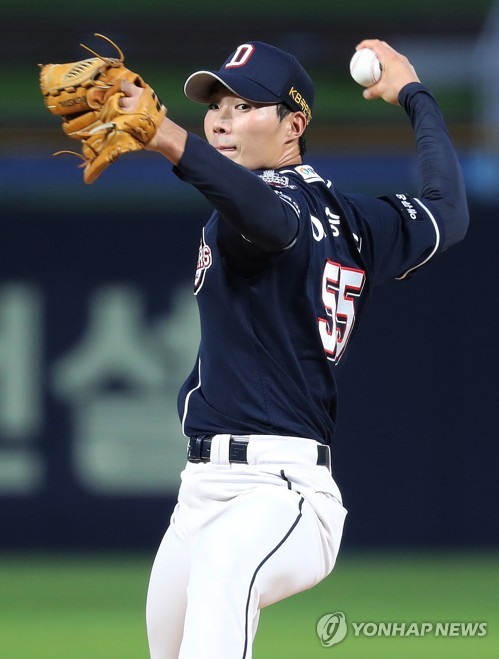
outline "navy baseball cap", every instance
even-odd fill
[[[294,56],[275,47],[259,41],[252,41],[238,46],[218,71],[198,71],[189,76],[184,85],[184,93],[191,100],[201,103],[208,103],[216,80],[241,98],[260,103],[284,103],[294,111],[303,111],[309,123],[311,119],[315,92],[313,81],[303,67]]]

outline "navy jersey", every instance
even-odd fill
[[[218,165],[236,174],[235,165],[196,138],[200,144],[192,144],[183,169],[192,171],[180,175],[200,189],[216,204],[224,194],[230,202],[219,206],[203,230],[194,285],[200,313],[201,339],[195,367],[180,391],[178,403],[183,432],[188,436],[222,433],[235,434],[276,434],[308,437],[330,445],[334,434],[337,399],[334,371],[347,350],[372,288],[392,278],[405,278],[446,247],[447,226],[437,202],[400,193],[378,198],[357,194],[343,194],[306,164],[274,170],[240,173],[240,184],[232,180],[221,193],[222,184],[210,182],[206,185],[214,194],[203,191],[203,182]],[[228,220],[237,213],[235,199],[241,199],[241,208],[253,202],[245,187],[256,178],[268,197],[268,190],[298,227],[293,239],[284,249],[263,249]],[[444,151],[441,166],[446,180],[452,151]],[[430,117],[424,128],[432,133],[440,118]],[[420,104],[434,112],[434,102],[423,99]],[[462,206],[463,193],[458,181],[455,186]],[[258,204],[253,205],[249,217],[258,215]],[[253,194],[259,196],[259,188],[254,186]]]
[[[290,169],[263,172],[261,176],[299,217],[298,234],[292,245],[278,255],[268,257],[230,227],[215,212],[203,231],[195,280],[195,289],[201,317],[201,341],[197,363],[179,395],[179,409],[185,435],[225,433],[242,434],[281,434],[307,437],[329,443],[333,437],[336,412],[336,390],[333,369],[342,357],[360,317],[371,287],[391,277],[403,276],[438,250],[440,242],[440,230],[434,213],[424,204],[402,193],[379,201],[360,196],[353,198],[340,195],[309,166],[300,165]],[[367,220],[374,212],[378,221],[374,228]]]

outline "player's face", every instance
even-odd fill
[[[251,170],[262,169],[270,169],[300,162],[299,151],[296,141],[289,138],[289,121],[285,119],[280,123],[275,105],[263,105],[237,97],[224,88],[220,88],[215,92],[210,100],[204,123],[204,129],[208,142],[221,153],[235,162]]]

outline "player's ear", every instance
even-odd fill
[[[307,126],[307,118],[303,112],[298,111],[298,112],[291,113],[288,115],[289,119],[289,127],[288,129],[290,138],[295,139],[300,138]]]

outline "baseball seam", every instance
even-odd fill
[[[374,85],[376,83],[375,72],[375,68],[377,59],[376,56],[373,56],[370,63],[370,70],[371,80]]]

